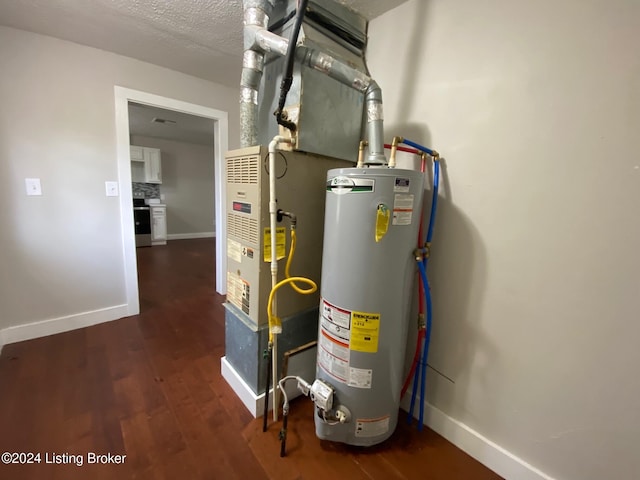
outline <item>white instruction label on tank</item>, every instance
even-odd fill
[[[241,262],[242,251],[242,247],[240,243],[231,239],[227,239],[227,257],[237,262]]]
[[[392,221],[392,225],[410,225],[412,222],[412,218],[414,198],[414,194],[394,194],[394,203]]]
[[[318,357],[318,363],[321,368],[339,382],[346,384],[349,382],[350,374],[349,370],[350,354],[349,342],[350,336],[351,316],[351,312],[333,305],[323,299],[321,305],[321,315]]]
[[[322,369],[338,381],[345,384],[348,382],[349,374],[349,352],[348,345],[342,343],[322,331],[320,338],[320,347],[318,351],[318,364]]]
[[[346,341],[348,343],[350,338],[351,312],[332,305],[323,299],[322,304],[322,320],[321,324],[323,328],[334,336]]]
[[[356,419],[356,426],[355,437],[375,437],[387,433],[389,430],[389,424],[390,416],[388,415],[383,417],[372,419]]]
[[[348,385],[354,387],[359,388],[370,389],[372,381],[372,369],[365,369],[349,367],[349,380]]]
[[[321,348],[331,355],[348,363],[350,356],[348,345],[344,343],[323,331],[320,338],[320,344]]]

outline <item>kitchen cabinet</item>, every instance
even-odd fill
[[[132,180],[133,182],[162,184],[161,151],[155,148],[145,147],[130,145],[130,157],[132,168]]]
[[[144,161],[143,148],[144,147],[136,146],[132,146],[134,145],[130,146],[130,158],[132,162],[137,161],[142,162]]]
[[[165,245],[167,241],[166,205],[150,205],[151,209],[151,218],[152,222],[151,235],[152,245]]]
[[[161,157],[159,149],[143,147],[146,183],[154,183],[161,184],[162,182]]]

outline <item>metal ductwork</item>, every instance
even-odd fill
[[[245,40],[240,91],[241,144],[243,147],[257,145],[257,126],[256,122],[258,105],[258,94],[264,63],[264,54],[262,50],[254,47],[254,40],[248,33],[265,29],[268,24],[275,0],[246,0],[243,2],[244,8],[244,36]]]
[[[353,161],[361,139],[366,137],[369,147],[366,164],[387,164],[383,148],[383,117],[381,89],[368,74],[365,59],[367,22],[357,14],[331,0],[310,0],[298,40],[293,82],[284,110],[288,119],[296,125],[295,150]],[[276,108],[283,67],[283,58],[290,42],[287,38],[293,22],[292,14],[297,7],[296,0],[244,0],[244,49],[240,104],[241,126],[241,145],[245,147],[268,143],[275,135],[291,133],[280,131],[273,115]]]

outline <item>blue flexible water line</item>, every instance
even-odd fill
[[[420,369],[416,368],[414,372],[414,377],[412,387],[412,393],[411,398],[410,409],[409,414],[407,418],[407,425],[412,423],[415,404],[415,400],[417,395],[418,382]],[[424,337],[420,347],[421,353],[424,348]],[[422,262],[417,262],[420,263]]]
[[[428,154],[433,156],[434,152],[434,150],[428,148],[416,143],[406,139],[403,139],[402,143],[417,149]]]
[[[422,261],[417,261],[419,272],[422,280],[426,303],[426,331],[422,347],[422,361],[420,362],[421,390],[418,430],[422,430],[424,418],[424,408],[426,385],[426,374],[428,355],[432,325],[432,299],[426,271],[429,257],[425,256]],[[439,162],[437,158],[434,161],[434,170],[432,200],[428,230],[425,241],[425,245],[430,244],[432,239],[435,222],[438,196],[439,180]],[[408,423],[411,423],[413,415],[417,391],[418,369],[416,368],[413,381],[411,402]],[[406,139],[403,139],[402,143],[433,156],[437,153],[433,150]]]
[[[432,239],[435,222],[436,213],[438,197],[439,179],[439,161],[434,161],[434,178],[433,183],[432,202],[431,207],[430,218],[427,232],[426,243],[430,243]]]
[[[432,325],[432,300],[426,272],[426,268],[423,262],[417,261],[418,267],[423,282],[426,302],[426,332],[424,340],[424,345],[422,353],[421,372],[421,386],[420,405],[418,430],[422,430],[424,415],[424,404],[426,400],[425,394],[426,388],[426,377],[427,363]]]

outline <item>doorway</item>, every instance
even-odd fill
[[[225,193],[224,170],[224,154],[228,148],[228,116],[226,112],[178,100],[116,86],[115,91],[117,152],[118,160],[118,176],[120,195],[120,211],[124,258],[124,268],[127,302],[127,314],[132,315],[139,314],[140,308],[138,287],[133,212],[132,177],[130,155],[129,103],[161,108],[171,111],[213,119],[214,155],[216,261],[216,291],[221,294],[226,294],[226,283],[225,279],[226,261],[226,226],[223,218]]]

